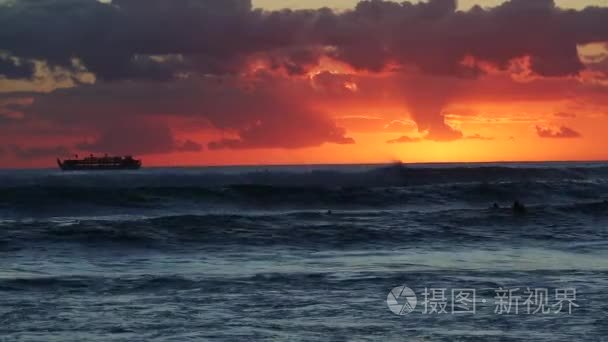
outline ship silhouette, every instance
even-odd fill
[[[57,162],[58,166],[64,171],[96,170],[135,170],[140,169],[143,161],[135,159],[131,156],[110,156],[106,155],[102,157],[96,157],[93,154],[80,160],[76,154],[75,159],[67,159],[62,161],[58,157]]]

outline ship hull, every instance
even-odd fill
[[[64,165],[59,167],[63,171],[106,171],[129,170],[138,170],[142,167],[140,165],[136,165],[122,166],[123,165],[113,166],[104,165],[102,166],[90,166],[86,165],[72,166]]]
[[[138,170],[141,168],[142,164],[140,160],[136,160],[129,157],[128,159],[114,158],[115,159],[110,158],[96,159],[92,157],[84,160],[70,160],[62,161],[57,158],[57,164],[62,171],[108,171],[131,170]]]

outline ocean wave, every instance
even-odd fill
[[[91,276],[50,276],[40,277],[0,279],[0,291],[44,291],[59,290],[75,292],[90,291],[119,292],[123,292],[128,291],[133,292],[167,288],[175,290],[193,288],[197,286],[197,281],[177,276],[163,276],[142,275],[138,276],[107,277]]]
[[[197,293],[216,293],[220,292],[242,294],[246,300],[251,286],[269,291],[280,289],[308,289],[312,291],[325,291],[329,288],[342,289],[360,286],[378,288],[378,292],[382,293],[392,286],[406,282],[414,287],[422,288],[431,284],[444,284],[448,287],[455,284],[473,286],[494,295],[490,289],[496,289],[504,285],[503,281],[507,280],[521,285],[525,279],[535,282],[540,278],[547,280],[563,278],[565,272],[574,271],[578,277],[585,277],[586,282],[583,286],[592,286],[595,281],[603,282],[608,272],[601,268],[588,270],[544,268],[513,271],[505,268],[470,270],[449,270],[439,267],[429,267],[420,269],[410,269],[405,275],[402,268],[384,268],[374,271],[357,271],[351,268],[344,271],[336,272],[319,268],[309,271],[263,272],[217,274],[212,276],[201,274],[178,275],[174,274],[153,275],[149,274],[87,275],[62,275],[19,278],[0,278],[0,291],[7,293],[27,292],[80,293],[91,293],[97,296],[101,294],[108,296],[124,294],[164,292],[173,294],[177,292],[183,295],[201,298]]]
[[[246,275],[235,274],[228,276],[205,277],[198,275],[185,276],[175,275],[150,275],[146,274],[134,275],[104,276],[80,276],[76,275],[56,276],[46,276],[23,278],[0,278],[0,291],[11,292],[38,292],[45,291],[79,293],[88,292],[110,294],[137,293],[150,293],[156,291],[181,291],[196,290],[203,291],[207,289],[217,290],[224,288],[227,292],[234,288],[245,288],[252,285],[261,286],[285,286],[289,284],[296,284],[300,286],[319,284],[333,284],[372,283],[376,285],[388,282],[402,281],[403,275],[399,272],[377,272],[353,273],[346,276],[330,272],[269,272]],[[422,279],[432,277],[427,273],[419,273]],[[435,275],[435,280],[444,276]],[[450,274],[449,277],[454,278],[456,274]]]
[[[23,187],[15,188],[0,188],[0,215],[7,217],[14,216],[40,215],[69,216],[70,212],[83,216],[92,216],[99,212],[119,212],[131,210],[146,211],[160,210],[171,211],[179,215],[196,209],[229,208],[256,209],[366,209],[416,208],[432,206],[455,207],[466,205],[474,207],[490,205],[495,202],[504,204],[518,200],[531,204],[549,204],[604,200],[608,191],[608,181],[604,184],[567,181],[526,181],[485,182],[414,185],[398,187],[330,187],[251,185],[237,185],[211,188],[189,187],[97,188],[90,187],[78,188]]]
[[[608,202],[600,201],[548,206],[548,205],[529,206],[526,215],[516,214],[507,205],[501,208],[451,209],[428,211],[407,210],[361,211],[301,211],[282,213],[278,212],[262,214],[235,214],[225,213],[165,216],[152,218],[103,220],[95,219],[32,220],[26,221],[17,220],[0,222],[0,248],[17,249],[21,246],[42,243],[73,243],[95,246],[113,245],[126,247],[167,248],[188,248],[204,246],[211,248],[228,248],[235,245],[264,247],[287,246],[306,248],[347,248],[359,246],[409,246],[440,241],[463,243],[513,241],[524,239],[543,241],[581,241],[602,237],[607,234],[598,230],[597,225],[608,220]]]
[[[71,174],[42,172],[23,175],[17,172],[0,172],[0,218],[32,218],[66,216],[87,217],[136,213],[146,215],[183,215],[221,209],[238,213],[244,210],[372,210],[403,209],[412,210],[486,207],[496,203],[507,206],[518,200],[530,205],[551,205],[608,200],[608,167],[602,166],[585,167],[566,164],[570,166],[520,167],[495,166],[475,167],[466,166],[426,168],[397,165],[353,171],[327,170],[316,170],[305,172],[272,171],[219,174],[193,170],[145,170],[140,173],[77,173]]]
[[[105,276],[49,276],[22,278],[0,278],[0,291],[14,292],[45,291],[93,292],[111,294],[125,293],[150,292],[166,290],[174,291],[199,290],[210,288],[217,289],[223,287],[228,288],[238,286],[245,287],[249,284],[276,284],[296,282],[300,284],[307,282],[315,282],[340,281],[338,277],[334,277],[329,273],[262,273],[244,276],[236,275],[232,277],[206,277],[196,276],[188,277],[176,275],[129,275],[109,277]]]

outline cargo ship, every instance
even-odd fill
[[[83,159],[78,159],[78,156],[75,156],[75,159],[67,159],[62,161],[58,157],[57,162],[58,166],[64,171],[101,170],[137,170],[141,168],[142,164],[141,160],[134,159],[132,156],[110,156],[106,155],[102,157],[96,157],[92,155]]]

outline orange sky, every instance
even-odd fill
[[[506,94],[502,100],[499,93],[477,100],[475,90],[451,101],[443,111],[449,125],[460,130],[470,138],[451,141],[435,141],[423,140],[415,142],[386,144],[402,135],[420,137],[425,134],[418,131],[416,123],[407,109],[407,103],[392,99],[390,95],[359,99],[352,102],[323,98],[327,103],[319,105],[337,121],[357,143],[353,145],[325,144],[321,146],[294,150],[282,149],[263,149],[228,151],[206,151],[201,153],[149,156],[149,161],[157,165],[259,164],[261,160],[270,164],[358,163],[383,163],[395,161],[416,162],[462,162],[608,160],[608,151],[597,146],[608,146],[608,136],[604,133],[608,127],[608,104],[605,100],[606,93],[601,89],[597,96],[604,99],[603,104],[595,104],[593,98],[587,98],[583,91],[578,95],[571,84],[578,84],[584,88],[593,82],[582,78],[566,77],[547,81],[540,78],[520,79],[515,75],[503,72],[498,72],[481,80],[476,80],[480,87],[497,87],[500,94],[506,78],[513,83],[506,86],[506,93],[520,87],[530,87],[522,92],[526,95]],[[561,126],[575,127],[581,138],[543,138],[538,135],[537,126],[558,131]],[[313,73],[328,71],[338,76],[344,74],[356,79],[356,71],[335,62],[327,61],[325,65],[319,66]],[[580,47],[581,59],[588,55],[594,55],[608,52],[601,43]],[[356,82],[344,82],[344,91],[354,93],[361,91]],[[386,82],[390,92],[391,74],[372,76],[381,83]],[[198,133],[182,135],[184,139],[200,139]],[[363,79],[370,73],[363,73]]]

